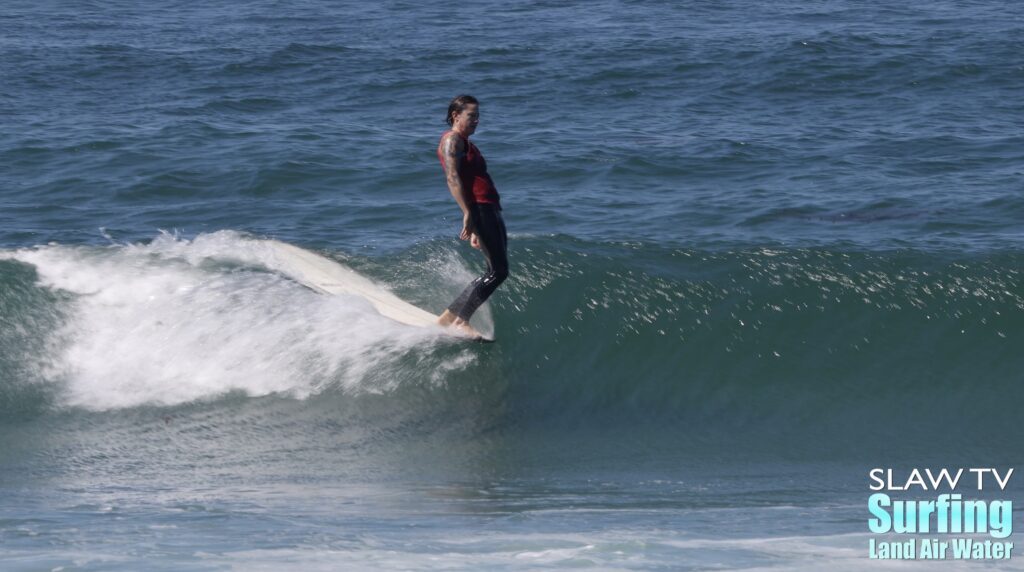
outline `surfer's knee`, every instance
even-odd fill
[[[495,285],[499,285],[509,276],[508,267],[504,265],[500,265],[495,267],[492,272],[493,280]]]

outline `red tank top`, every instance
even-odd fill
[[[495,186],[487,171],[485,159],[476,146],[466,138],[462,137],[466,147],[466,156],[459,171],[459,175],[463,188],[471,191],[471,198],[473,203],[484,203],[500,205],[500,198]],[[438,157],[443,167],[445,161],[438,146]],[[442,139],[448,132],[442,135]]]

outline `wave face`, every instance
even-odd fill
[[[1019,435],[1012,420],[1024,359],[1014,347],[1024,332],[1021,254],[1013,252],[973,256],[914,251],[872,252],[800,249],[691,250],[632,243],[596,243],[564,238],[514,237],[513,274],[492,302],[498,345],[476,346],[389,322],[358,298],[321,296],[279,275],[259,239],[226,230],[187,240],[164,234],[147,243],[91,247],[46,246],[7,252],[0,262],[6,332],[2,346],[4,408],[8,411],[114,410],[144,406],[174,407],[237,396],[357,402],[370,398],[422,420],[474,401],[480,430],[556,434],[586,428],[634,435],[681,435],[697,446],[735,440],[790,442],[797,446],[865,449],[864,441],[885,442],[888,434],[920,435],[957,429],[950,438],[970,440],[984,433]],[[427,242],[401,254],[361,259],[325,251],[425,308],[438,312],[473,274],[445,242]]]
[[[917,251],[872,252],[817,249],[749,249],[717,251],[663,248],[637,243],[599,245],[563,239],[557,249],[537,243],[523,248],[525,257],[508,295],[496,303],[496,313],[516,334],[504,342],[524,376],[512,386],[528,413],[545,422],[616,424],[630,431],[646,426],[673,428],[678,439],[765,443],[773,453],[809,446],[817,450],[873,452],[880,448],[926,447],[936,435],[971,447],[1010,447],[1021,434],[1013,420],[1016,397],[1021,395],[1022,357],[1015,348],[1024,331],[1020,252],[979,255]]]

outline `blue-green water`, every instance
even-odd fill
[[[706,2],[475,3],[466,5],[263,3],[7,3],[0,15],[0,556],[3,570],[664,569],[867,569],[867,471],[874,467],[1014,467],[1020,460],[1024,318],[1023,137],[1024,13],[1004,3]],[[425,308],[439,312],[483,265],[457,235],[459,219],[434,152],[449,98],[465,91],[482,100],[482,124],[475,136],[503,198],[510,238],[511,276],[478,319],[500,339],[496,345],[467,345],[391,325],[359,300],[320,296],[276,274],[261,240],[276,237],[340,260]]]

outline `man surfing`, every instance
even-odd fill
[[[478,100],[470,95],[459,95],[450,102],[446,119],[451,129],[443,133],[436,152],[445,171],[448,189],[462,211],[463,217],[460,239],[467,240],[484,254],[487,265],[486,272],[471,282],[437,320],[440,325],[454,328],[463,334],[478,339],[486,338],[469,324],[470,317],[508,276],[507,235],[501,212],[500,199],[496,188],[487,171],[486,162],[479,150],[468,138],[476,131],[480,116]]]

